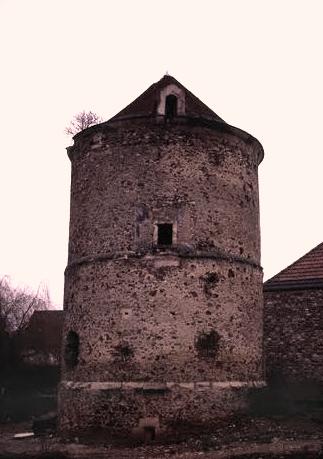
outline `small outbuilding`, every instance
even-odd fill
[[[16,346],[20,359],[24,364],[34,366],[60,366],[60,358],[63,320],[63,310],[41,310],[35,311],[31,317],[27,327],[18,334],[16,341]]]
[[[282,378],[291,383],[296,383],[301,381],[318,382],[323,382],[323,242],[295,262],[264,283],[264,339],[266,362],[266,370],[267,378],[272,379]]]

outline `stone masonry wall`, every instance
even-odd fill
[[[283,377],[292,382],[307,380],[312,381],[323,381],[323,289],[265,291],[264,295],[264,339],[267,377]]]
[[[78,142],[70,152],[72,168],[69,264],[66,274],[64,307],[66,311],[65,337],[69,330],[78,331],[80,338],[80,363],[70,376],[77,379],[90,374],[98,380],[117,377],[128,380],[134,377],[184,379],[257,379],[261,376],[262,303],[259,237],[257,155],[251,145],[236,137],[199,126],[165,125],[131,125],[116,127],[106,126],[104,130]],[[176,229],[174,242],[167,253],[158,251],[154,243],[155,223],[171,221]],[[195,357],[196,343],[210,336],[219,358],[217,371]],[[121,360],[122,372],[115,370],[117,350],[130,353],[128,365]],[[130,361],[136,368],[132,372]]]
[[[134,126],[110,127],[85,139],[80,139],[70,151],[72,166],[69,263],[84,257],[125,252],[147,251],[151,249],[155,221],[165,218],[176,219],[178,232],[177,245],[184,249],[208,250],[221,249],[227,253],[247,259],[257,264],[260,259],[260,243],[258,185],[258,157],[252,146],[234,136],[220,133],[213,129],[196,126]]]
[[[258,151],[252,142],[214,128],[193,124],[157,124],[132,120],[128,122],[104,125],[100,129],[76,136],[74,147],[69,148],[72,167],[69,257],[66,271],[64,302],[65,317],[63,347],[75,361],[71,367],[67,358],[63,363],[60,396],[60,425],[72,430],[78,422],[98,424],[108,428],[135,429],[145,422],[145,417],[156,419],[165,427],[175,418],[190,420],[193,412],[195,422],[200,423],[239,410],[244,403],[242,393],[246,388],[263,380],[262,335],[262,271],[260,265],[260,243],[258,185]],[[165,223],[173,224],[173,244],[161,249],[156,243],[156,228]],[[146,383],[159,385],[150,394],[132,385]]]
[[[220,385],[209,383],[169,383],[165,384],[133,383],[105,383],[87,384],[87,388],[78,383],[63,383],[60,392],[60,424],[62,435],[74,432],[104,429],[107,435],[119,436],[125,440],[131,435],[140,436],[144,434],[145,427],[153,428],[159,438],[172,436],[176,439],[176,431],[189,428],[192,433],[196,428],[203,430],[213,428],[224,418],[246,410],[246,397],[251,388],[257,387],[250,384],[240,387],[227,383]]]
[[[225,260],[192,259],[163,256],[150,258],[104,261],[82,265],[68,274],[65,293],[68,321],[65,325],[65,339],[69,330],[75,330],[80,338],[79,364],[71,370],[65,369],[65,379],[77,381],[233,381],[253,381],[262,379],[262,272],[246,264],[233,264]],[[210,349],[209,355],[200,348],[201,339],[214,333],[214,348]]]

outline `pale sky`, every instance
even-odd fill
[[[92,110],[108,120],[168,71],[227,122],[248,132],[258,138],[265,150],[265,157],[259,169],[262,241],[262,261],[265,279],[274,275],[322,241],[323,214],[321,210],[323,158],[321,132],[323,96],[322,48],[323,40],[323,2],[319,0],[201,0],[197,1],[181,0],[0,0],[0,94],[1,158],[0,181],[1,203],[0,275],[9,275],[15,285],[26,285],[36,289],[40,282],[47,282],[54,305],[61,307],[63,300],[63,274],[67,259],[69,207],[70,165],[65,149],[71,140],[64,134],[64,128],[76,113],[83,110]]]

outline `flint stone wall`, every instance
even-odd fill
[[[283,378],[291,382],[306,381],[323,382],[323,289],[281,290],[269,291],[264,288],[264,341],[266,361],[266,374],[268,378]]]
[[[164,426],[179,419],[201,423],[230,414],[245,405],[245,388],[212,386],[217,382],[232,382],[244,386],[263,380],[262,337],[262,271],[260,265],[260,241],[257,168],[259,160],[259,148],[248,135],[236,136],[215,128],[192,124],[159,124],[132,120],[131,122],[109,123],[75,137],[75,145],[68,150],[72,165],[70,232],[68,265],[66,270],[64,304],[65,316],[63,348],[66,344],[66,337],[71,330],[79,337],[78,361],[71,369],[63,360],[60,396],[60,428],[71,429],[99,424],[107,428],[128,431],[141,425],[148,415]],[[177,385],[162,392],[148,394],[141,391],[116,389],[116,394],[67,384],[86,383],[188,383],[187,390]],[[158,223],[173,223],[173,245],[164,249],[156,246],[156,227]],[[197,390],[196,384],[202,381],[208,388],[205,392]]]
[[[180,431],[186,428],[192,429],[211,428],[217,425],[221,419],[246,410],[249,391],[262,386],[250,384],[238,387],[227,384],[222,387],[214,387],[209,383],[191,384],[173,384],[162,386],[133,387],[133,385],[121,388],[121,384],[114,387],[96,388],[74,388],[63,386],[60,391],[61,421],[61,431],[63,435],[67,433],[104,429],[113,436],[125,439],[130,435],[142,436],[145,426],[154,428],[159,439],[176,435],[176,431]]]
[[[65,292],[67,320],[65,324],[65,337],[70,329],[76,331],[80,338],[79,362],[76,368],[65,371],[65,378],[80,381],[158,381],[241,380],[245,381],[262,379],[262,271],[247,264],[215,259],[198,259],[176,258],[178,266],[174,266],[172,257],[170,266],[166,266],[167,256],[157,257],[96,262],[82,265],[68,273]],[[198,337],[213,330],[219,339],[213,355],[199,355]],[[164,262],[164,267],[159,267],[160,259]]]
[[[183,250],[195,249],[204,250],[222,249],[227,253],[238,256],[259,264],[260,252],[259,208],[258,197],[258,154],[252,144],[231,135],[218,132],[214,129],[196,126],[147,126],[131,124],[120,127],[108,126],[101,132],[76,139],[76,144],[68,150],[72,161],[71,206],[70,221],[69,264],[82,258],[127,252],[150,251],[152,247],[154,222],[163,219],[175,219],[178,227],[177,247]]]

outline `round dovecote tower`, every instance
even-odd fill
[[[116,436],[133,434],[155,436],[167,434],[186,425],[207,425],[246,407],[246,389],[263,385],[262,334],[262,270],[260,266],[260,239],[257,167],[263,157],[263,149],[257,140],[243,131],[227,124],[170,75],[166,75],[117,115],[107,122],[89,128],[76,135],[68,153],[72,166],[69,254],[65,277],[63,357],[59,402],[59,421],[62,432],[103,427]]]

